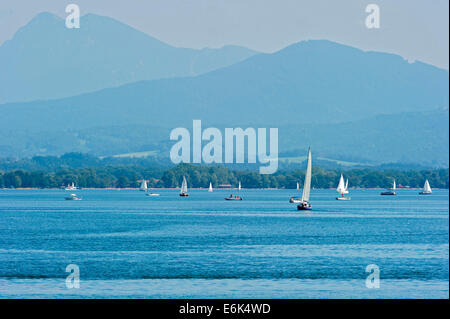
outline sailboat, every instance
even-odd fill
[[[69,183],[65,189],[66,190],[76,190],[77,188],[72,181],[71,186]]]
[[[381,192],[381,195],[396,195],[396,191],[395,193],[396,187],[396,183],[395,179],[394,179],[392,188],[388,188],[387,191]]]
[[[238,188],[239,192],[241,189],[241,183],[239,180]]]
[[[183,179],[181,188],[179,196],[185,197],[189,196],[187,192],[187,182],[185,176],[183,176]]]
[[[426,180],[424,186],[423,191],[419,192],[420,195],[428,195],[432,194],[432,191],[429,183],[428,180]]]
[[[208,192],[213,192],[213,189],[212,184],[210,181]]]
[[[337,200],[350,200],[351,198],[343,195],[348,193],[348,178],[345,184],[344,181],[344,179],[342,174],[341,173],[340,180],[338,186],[336,190],[341,195],[340,197],[336,197]]]
[[[142,180],[141,183],[140,187],[140,191],[147,191],[148,187],[147,186],[147,182],[146,180]]]
[[[291,198],[290,196],[289,202],[292,203],[301,203],[302,201],[302,199],[301,198],[292,196]],[[299,184],[297,181],[297,193],[299,190]]]
[[[291,198],[290,196],[289,202],[292,203],[301,203],[302,201],[302,199],[298,197],[297,198],[292,196]],[[297,181],[297,188],[296,186],[297,192],[298,192],[300,188],[299,189],[299,184]]]
[[[308,151],[307,166],[305,177],[301,202],[297,207],[298,210],[311,210],[312,208],[311,204],[309,202],[310,193],[311,185],[311,176],[312,170],[311,151],[309,147]]]

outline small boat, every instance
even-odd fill
[[[295,197],[292,196],[291,198],[290,196],[289,203],[300,203],[302,202],[301,198]],[[297,185],[296,187],[298,193],[299,190],[299,184],[297,181]]]
[[[70,194],[70,196],[65,197],[65,200],[83,200],[75,194]]]
[[[156,197],[161,195],[160,194],[149,192],[148,193],[147,191],[146,196],[152,197]]]
[[[238,195],[234,195],[234,197],[231,193],[230,196],[225,198],[225,200],[243,200],[241,199],[243,198]]]
[[[183,176],[183,179],[181,188],[179,196],[183,197],[187,197],[189,196],[187,192],[187,182],[185,176]]]
[[[303,190],[301,201],[299,205],[297,205],[297,209],[300,210],[312,210],[312,206],[309,201],[311,185],[311,177],[312,169],[311,152],[309,147],[308,151],[307,166]]]
[[[213,192],[213,190],[212,183],[210,182],[208,190],[208,192]]]
[[[142,180],[141,183],[140,187],[140,191],[147,191],[148,187],[147,185],[147,181],[146,180]]]
[[[387,191],[381,192],[380,196],[381,195],[388,195],[395,196],[396,194],[395,189],[396,191],[396,183],[394,179],[393,183],[393,187],[392,188],[388,188]]]
[[[238,188],[239,192],[241,189],[241,183],[239,180]]]
[[[348,178],[344,184],[344,179],[342,173],[340,179],[338,186],[336,190],[342,196],[336,197],[336,200],[349,200],[352,198],[348,197],[347,197],[343,194],[348,194]]]
[[[427,179],[425,182],[423,191],[419,192],[420,195],[428,195],[432,194],[432,191],[429,183]]]
[[[73,182],[70,184],[66,187],[65,186],[65,190],[76,190],[77,188],[74,184]]]

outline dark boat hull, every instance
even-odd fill
[[[394,196],[397,194],[394,192],[383,192],[379,195],[390,196]]]
[[[190,195],[186,194],[181,194],[178,196],[183,197],[187,197]]]

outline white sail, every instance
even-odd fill
[[[239,190],[241,190],[241,182],[239,180],[238,189]]]
[[[422,190],[426,193],[432,193],[432,191],[429,183],[427,179],[424,185],[424,190]]]
[[[302,196],[302,200],[308,202],[309,202],[310,193],[311,183],[312,164],[311,157],[311,152],[309,148],[308,150],[307,167],[306,172],[303,190]]]
[[[345,190],[345,185],[343,175],[341,174],[338,186],[336,190],[338,193],[342,194],[344,193],[346,189]]]
[[[208,191],[210,192],[214,192],[213,191],[212,183],[210,182]]]
[[[182,194],[187,194],[187,182],[185,176],[183,176],[183,180],[180,192]]]
[[[299,183],[297,181],[297,190],[298,192],[300,188],[299,187]]]
[[[346,179],[345,188],[345,192],[343,193],[348,194],[349,193],[348,188],[348,178]]]
[[[144,180],[141,182],[140,189],[140,190],[145,191],[149,188],[147,186],[147,182],[148,181]]]
[[[393,185],[392,189],[395,190],[396,188],[396,182],[394,178]]]

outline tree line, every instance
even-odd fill
[[[84,188],[137,188],[140,184],[140,180],[144,179],[148,181],[149,187],[156,188],[164,187],[168,188],[179,187],[183,176],[187,179],[189,187],[208,187],[210,181],[214,188],[221,184],[229,184],[236,187],[240,181],[244,188],[280,188],[295,189],[298,182],[302,188],[304,177],[304,170],[281,170],[271,175],[263,175],[255,171],[248,171],[235,170],[222,166],[207,166],[188,164],[180,164],[169,169],[133,165],[125,166],[113,166],[81,168],[65,168],[52,171],[36,171],[19,169],[6,171],[0,171],[0,188],[58,188],[74,182],[76,186]],[[342,172],[344,177],[349,179],[349,187],[372,188],[389,188],[395,178],[397,185],[413,187],[422,187],[427,178],[433,188],[449,188],[449,169],[421,170],[392,170],[351,169]],[[342,171],[336,170],[326,170],[319,167],[313,167],[312,178],[312,186],[316,188],[334,188],[337,184]]]

